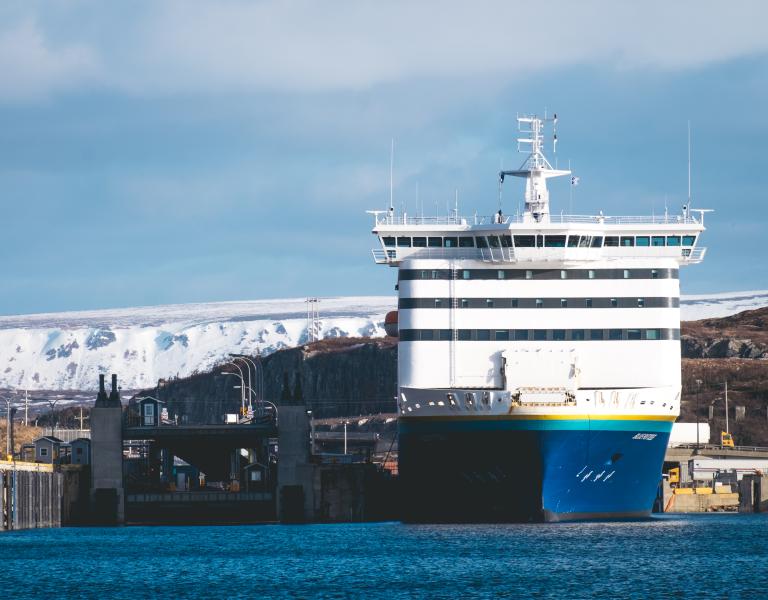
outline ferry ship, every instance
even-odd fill
[[[651,216],[566,215],[550,213],[547,179],[572,175],[570,171],[554,168],[544,155],[545,137],[556,142],[556,117],[518,116],[518,151],[528,155],[519,169],[499,172],[499,199],[504,182],[513,176],[525,180],[524,209],[511,217],[500,211],[489,217],[459,217],[457,208],[444,217],[397,215],[390,200],[389,210],[372,212],[377,246],[372,252],[376,263],[398,268],[398,368],[399,462],[404,520],[414,522],[453,522],[556,521],[601,518],[637,518],[649,515],[655,498],[670,430],[680,410],[681,386],[679,268],[702,261],[707,250],[700,246],[705,211],[685,206],[680,214]]]

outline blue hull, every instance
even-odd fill
[[[399,468],[403,491],[403,519],[416,522],[527,521],[555,521],[594,518],[623,518],[642,517],[650,514],[661,476],[661,470],[672,421],[576,418],[565,420],[552,419],[530,420],[476,417],[471,419],[401,419],[399,429]]]

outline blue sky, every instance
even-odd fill
[[[0,314],[274,297],[393,294],[394,272],[371,262],[370,209],[384,207],[388,200],[390,138],[396,138],[395,200],[413,212],[419,199],[426,211],[443,210],[458,188],[462,212],[488,214],[496,207],[496,171],[522,162],[514,145],[516,112],[555,111],[560,115],[558,161],[570,160],[581,181],[574,198],[574,212],[639,215],[678,209],[686,199],[686,122],[693,123],[693,205],[714,209],[704,241],[710,249],[705,263],[682,271],[683,292],[699,293],[768,288],[765,233],[768,222],[768,112],[768,10],[762,2],[653,2],[550,2],[531,13],[529,3],[499,2],[447,3],[379,2],[153,2],[109,3],[79,0],[64,2],[6,2],[0,10]],[[551,184],[553,212],[568,208],[567,184]],[[504,191],[511,213],[515,189]]]

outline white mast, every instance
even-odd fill
[[[502,184],[506,175],[526,178],[525,207],[523,217],[524,222],[549,222],[549,196],[546,184],[547,178],[569,175],[571,170],[555,170],[543,154],[544,140],[544,128],[546,123],[551,123],[554,130],[557,122],[556,112],[552,118],[540,118],[534,115],[525,115],[517,117],[519,133],[524,135],[517,138],[518,152],[529,154],[519,169],[510,171],[500,171],[499,176]],[[557,139],[556,132],[553,136],[553,146],[556,146]]]

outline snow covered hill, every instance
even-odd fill
[[[40,390],[93,390],[101,373],[118,372],[123,388],[130,389],[153,386],[158,378],[189,374],[207,369],[226,358],[228,353],[269,353],[281,348],[299,345],[307,340],[306,304],[303,298],[179,305],[0,317],[0,388]],[[320,300],[320,336],[325,337],[359,336],[382,337],[384,314],[396,307],[396,297],[340,297]],[[724,316],[745,310],[768,305],[768,290],[684,297],[681,302],[683,319],[688,320]]]

